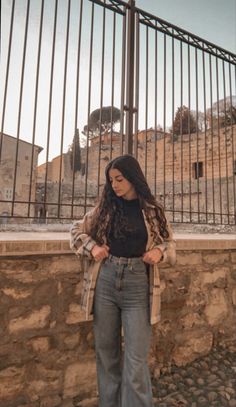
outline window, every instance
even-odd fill
[[[197,178],[203,177],[203,162],[194,162],[192,167],[193,169],[193,178],[195,179],[199,179]]]
[[[13,194],[13,189],[11,188],[4,188],[4,199],[7,200],[12,200]]]

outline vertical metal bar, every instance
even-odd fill
[[[138,136],[138,124],[139,114],[138,116],[139,108],[139,78],[140,50],[140,41],[139,43],[140,33],[139,14],[137,11],[136,16],[136,51],[135,70],[136,68],[135,75],[135,128],[134,133],[135,131],[134,142],[134,149],[133,154],[134,152],[134,157],[138,159],[138,141],[139,143]]]
[[[199,106],[198,99],[198,51],[196,47],[195,50],[195,64],[196,70],[195,68],[196,82],[196,126],[197,124],[196,133],[196,140],[197,160],[197,166],[198,170],[197,183],[197,201],[198,203],[197,208],[198,224],[200,221],[200,197],[199,178],[199,140],[198,121],[198,104]]]
[[[6,75],[4,91],[3,100],[3,108],[2,113],[1,128],[0,147],[0,164],[1,162],[3,140],[4,134],[3,136],[4,126],[5,117],[6,105],[7,94],[8,86],[9,72],[11,53],[12,40],[13,28],[14,19],[15,5],[15,0],[13,0],[12,4],[11,15],[10,30],[9,37],[8,52],[6,68]]]
[[[44,4],[44,0],[42,0],[41,5],[40,23],[39,34],[38,52],[37,59],[36,77],[35,92],[35,96],[34,100],[35,100],[34,106],[33,125],[32,140],[31,161],[30,166],[31,170],[30,173],[29,192],[28,213],[28,217],[30,217],[30,207],[32,189],[33,171],[34,162],[35,140],[36,121],[37,115],[37,110],[38,94],[39,74],[40,66],[41,50],[42,32],[43,22]]]
[[[231,135],[232,155],[232,175],[233,185],[232,183],[233,189],[233,210],[232,215],[234,218],[234,222],[236,225],[236,197],[235,174],[234,159],[235,155],[234,140],[234,130],[233,123],[232,104],[232,83],[231,70],[231,66],[229,62],[229,75],[230,95],[230,106],[231,126]],[[236,159],[235,161],[235,166],[236,164]]]
[[[216,209],[215,211],[215,186],[214,167],[214,149],[213,130],[213,108],[212,110],[213,103],[213,99],[212,80],[212,62],[211,55],[209,55],[209,60],[210,88],[210,106],[211,128],[211,148],[212,152],[211,156],[212,164],[212,191],[213,211],[213,223],[217,222],[216,221],[215,216]]]
[[[158,43],[157,28],[155,31],[155,79],[155,100],[154,113],[155,127],[155,131],[154,138],[155,136],[154,145],[154,195],[156,198],[157,190],[157,164],[157,109],[158,81],[158,61],[157,57],[158,47]],[[156,28],[157,26],[157,21],[156,23]]]
[[[190,123],[190,119],[191,99],[191,78],[190,59],[190,46],[188,43],[188,107],[189,111],[188,120],[188,125],[189,145],[189,210],[190,222],[192,222],[192,192],[191,173],[191,169],[192,171],[191,164],[191,142]]]
[[[148,125],[148,70],[149,64],[148,62],[149,58],[148,49],[149,45],[148,30],[148,25],[146,28],[146,69],[145,88],[145,149],[144,166],[144,170],[145,178],[147,175],[147,145],[148,139],[147,141],[148,135],[147,129]]]
[[[172,220],[174,223],[175,219],[175,179],[174,175],[175,165],[175,153],[174,134],[174,127],[175,107],[175,59],[174,61],[175,56],[174,49],[174,37],[172,37],[172,195]]]
[[[165,166],[166,154],[166,34],[164,34],[164,80],[163,89],[164,93],[163,110],[163,116],[164,114],[163,121],[163,144],[164,142],[163,151],[163,199],[164,197],[163,201],[164,207],[165,209],[166,195],[166,187],[165,183],[166,179],[166,170]]]
[[[134,108],[133,104],[134,82],[134,41],[135,19],[135,0],[129,0],[128,21],[128,33],[127,42],[128,40],[127,49],[127,77],[126,100],[126,104],[128,108],[128,111],[126,115],[126,127],[125,148],[125,153],[132,154],[133,152],[133,112]]]
[[[123,154],[124,146],[124,108],[125,88],[125,73],[126,53],[126,12],[123,18],[123,24],[122,45],[122,65],[121,86],[121,97],[120,108],[121,114],[120,133],[120,152],[121,156]],[[122,9],[125,10],[125,7]]]
[[[221,180],[222,182],[221,173],[221,164],[220,145],[220,123],[219,104],[219,80],[218,63],[218,59],[216,56],[216,79],[217,97],[217,118],[218,130],[218,149],[219,167],[219,183],[220,201],[220,219],[221,225],[223,220],[222,215],[222,195]]]
[[[82,20],[83,6],[83,0],[81,0],[80,5],[80,18],[79,23],[78,38],[77,59],[77,68],[76,73],[77,71],[76,78],[76,86],[75,107],[75,121],[74,125],[75,133],[78,126],[77,127],[78,106],[79,88],[80,84],[79,80],[80,76],[80,62],[81,42],[81,38],[82,24],[83,18]],[[74,202],[75,182],[75,144],[73,147],[73,168],[72,189],[72,209],[71,216],[73,219],[74,215]]]
[[[46,214],[47,191],[48,166],[49,154],[50,133],[51,129],[51,120],[52,98],[53,87],[54,67],[55,45],[56,40],[57,18],[58,0],[55,0],[54,22],[53,37],[52,49],[51,62],[50,83],[49,99],[48,116],[47,140],[46,153],[46,167],[44,185],[44,214]]]
[[[204,113],[204,131],[205,159],[205,216],[206,214],[205,222],[208,223],[208,183],[207,179],[208,173],[208,158],[207,151],[208,147],[207,142],[206,120],[206,84],[205,65],[205,53],[206,52],[202,51],[202,55],[203,81],[203,93]]]
[[[116,47],[115,49],[116,43],[116,15],[117,14],[113,13],[113,43],[112,66],[112,80],[111,99],[111,125],[110,144],[110,160],[112,159],[113,141],[113,114],[114,101],[114,97],[115,77],[115,63]]]
[[[225,156],[226,176],[226,185],[227,197],[225,197],[227,200],[227,210],[228,224],[230,223],[229,218],[229,186],[228,167],[228,153],[227,136],[227,132],[226,113],[226,89],[225,70],[225,65],[224,60],[222,60],[223,79],[223,83],[224,103],[224,122],[225,142]]]
[[[14,216],[14,209],[15,195],[16,189],[17,167],[18,156],[19,144],[20,130],[21,120],[21,116],[22,100],[23,96],[24,78],[25,66],[25,62],[27,43],[28,29],[29,15],[30,5],[30,1],[28,0],[27,3],[26,20],[25,27],[24,42],[23,53],[22,68],[21,72],[20,89],[19,109],[18,110],[17,131],[17,140],[16,147],[14,172],[13,181],[13,198],[11,212],[11,216]]]
[[[99,136],[98,157],[98,169],[97,190],[97,196],[99,196],[100,186],[100,173],[101,153],[102,132],[102,119],[103,99],[104,78],[104,65],[105,45],[105,38],[106,10],[104,6],[103,10],[102,37],[102,51],[101,72],[101,86],[100,101],[100,105],[99,126]],[[104,133],[103,135],[103,142],[104,140]],[[103,129],[103,134],[104,132],[104,127]]]
[[[184,199],[183,178],[183,163],[184,165],[183,156],[183,124],[182,115],[182,111],[181,109],[180,126],[181,144],[180,149],[181,147],[181,222],[183,222],[184,209],[184,205],[183,203]],[[180,43],[180,94],[181,101],[180,103],[182,109],[183,103],[183,44],[181,40]]]
[[[87,132],[86,153],[86,158],[85,179],[85,188],[84,195],[85,193],[84,200],[84,212],[86,212],[87,200],[87,185],[88,179],[89,153],[89,120],[91,101],[91,86],[92,72],[93,52],[93,40],[94,20],[94,3],[92,3],[91,22],[90,44],[89,68],[89,74],[88,95],[88,106],[87,121],[88,125]]]
[[[67,19],[66,38],[65,55],[64,72],[63,93],[62,114],[61,135],[60,157],[59,176],[59,180],[58,201],[58,208],[57,215],[59,219],[60,217],[61,202],[62,182],[62,166],[63,152],[64,136],[65,106],[66,95],[67,75],[68,55],[69,33],[70,12],[71,8],[71,0],[68,0]]]

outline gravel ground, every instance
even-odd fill
[[[170,373],[161,375],[159,379],[153,383],[154,407],[236,407],[236,344],[225,348],[213,348],[210,354],[195,361],[183,367],[172,366]],[[76,407],[98,407],[97,399],[88,399],[76,404]],[[129,407],[136,407],[134,406],[126,406]]]
[[[179,368],[175,366],[171,368],[171,373],[163,375],[154,385],[155,407],[214,407],[222,407],[227,406],[232,407],[236,407],[236,346],[232,346],[227,349],[221,348],[214,348],[209,355],[197,360],[186,366]]]

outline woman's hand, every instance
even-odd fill
[[[91,253],[95,260],[98,261],[103,260],[103,259],[108,257],[109,253],[109,247],[105,244],[101,246],[95,245],[91,251]]]
[[[155,248],[150,250],[145,253],[144,253],[143,257],[143,261],[146,263],[151,264],[151,265],[156,264],[160,262],[163,256],[161,249],[157,248]]]

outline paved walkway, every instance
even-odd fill
[[[172,367],[170,372],[161,376],[158,381],[153,382],[154,404],[155,407],[236,407],[236,344],[225,348],[215,348],[206,356],[199,359],[184,367]],[[98,407],[97,399],[95,399],[81,401],[75,406],[79,407]]]
[[[231,407],[236,407],[236,346],[231,345],[228,349],[218,348],[213,349],[209,355],[195,361],[189,365],[181,368],[172,367],[171,373],[161,377],[154,386],[155,406],[162,407],[222,407],[226,406]]]

